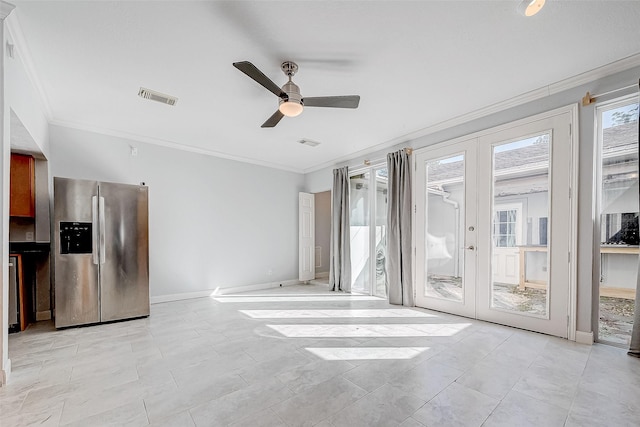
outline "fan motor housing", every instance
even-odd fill
[[[282,86],[282,90],[288,95],[288,99],[280,99],[280,104],[284,102],[294,102],[299,104],[303,104],[299,86],[292,82],[293,81],[289,81]]]

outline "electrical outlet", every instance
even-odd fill
[[[26,241],[33,241],[34,239],[34,233],[32,232],[26,232],[25,239],[26,237]]]

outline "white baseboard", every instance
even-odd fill
[[[588,345],[592,345],[594,341],[593,332],[589,332],[577,331],[575,336],[576,340],[576,343],[584,344]]]
[[[329,277],[329,273],[328,271],[326,272],[320,272],[315,274],[315,279],[324,279]]]
[[[290,280],[286,280],[259,284],[220,288],[205,290],[201,291],[184,293],[155,296],[150,297],[150,303],[153,304],[190,299],[214,296],[223,295],[227,295],[245,292],[275,288],[282,286],[289,286],[298,284],[301,282],[295,278]]]
[[[50,309],[46,311],[42,311],[36,312],[36,321],[50,320],[52,318]]]
[[[0,371],[0,387],[4,386],[5,385],[9,382],[11,374],[11,359],[6,359],[5,369],[1,370]]]

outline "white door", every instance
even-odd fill
[[[475,318],[476,266],[476,140],[467,141],[426,150],[416,154],[416,189],[415,193],[416,209],[416,305],[423,307]]]
[[[306,282],[315,278],[315,211],[314,194],[299,192],[299,281]]]
[[[478,137],[478,166],[484,172],[478,175],[478,203],[478,229],[477,318],[566,338],[568,331],[568,303],[570,283],[571,177],[571,159],[570,114],[565,113]],[[517,261],[518,266],[509,268],[494,261],[501,258],[513,262]],[[505,272],[514,273],[518,271],[518,280],[506,276]]]
[[[571,280],[570,236],[572,228],[570,190],[572,167],[572,152],[570,131],[571,115],[567,111],[522,124],[507,125],[470,136],[466,141],[440,144],[416,153],[416,172],[415,181],[416,305],[423,307],[563,337],[568,335],[569,292]]]

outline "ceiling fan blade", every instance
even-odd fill
[[[288,98],[285,92],[279,87],[256,67],[251,63],[247,61],[233,63],[233,66],[244,73],[258,83],[277,96],[283,99]]]
[[[279,111],[281,110],[276,110],[276,111],[268,120],[263,123],[261,127],[264,128],[270,128],[275,127],[284,116],[285,115]]]
[[[357,108],[360,100],[360,96],[356,95],[352,95],[350,96],[338,96],[316,97],[305,97],[303,100],[303,105],[306,107],[320,107],[343,108]]]

